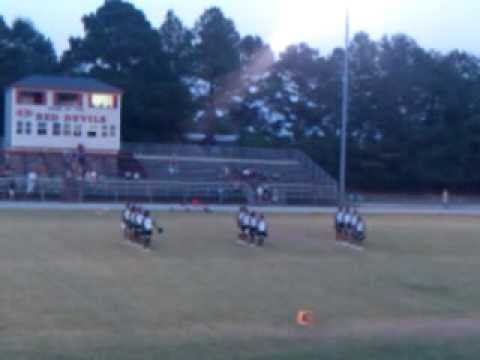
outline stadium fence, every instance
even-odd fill
[[[335,203],[337,191],[336,185],[294,184],[285,184],[279,183],[265,184],[276,194],[275,198],[267,201],[255,199],[248,186],[240,183],[212,182],[160,181],[136,180],[99,179],[94,182],[78,179],[46,178],[37,178],[32,192],[28,192],[28,181],[26,177],[0,178],[0,191],[3,200],[9,200],[9,187],[14,184],[16,201],[29,200],[50,201],[87,202],[120,202],[133,201],[151,203],[173,203],[236,204],[254,203],[258,205],[276,204],[281,205],[326,205]]]

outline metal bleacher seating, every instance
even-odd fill
[[[0,152],[0,167],[11,170],[9,176],[4,172],[4,178],[0,185],[4,191],[9,180],[5,176],[15,177],[23,189],[27,173],[33,170],[37,172],[39,176],[37,196],[42,199],[97,200],[122,201],[128,199],[143,201],[174,201],[187,202],[194,198],[200,198],[209,202],[234,203],[255,201],[255,189],[260,185],[275,189],[278,194],[277,202],[287,204],[316,204],[328,201],[333,201],[336,197],[337,186],[335,180],[303,153],[295,150],[245,148],[229,146],[212,146],[145,144],[125,143],[118,155],[85,153],[85,171],[95,171],[98,177],[96,181],[90,182],[77,177],[66,181],[66,175],[75,156],[71,153],[32,151],[10,152]],[[68,196],[64,194],[66,188],[71,190]],[[135,172],[140,176],[134,177]]]

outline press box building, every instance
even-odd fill
[[[6,89],[5,104],[5,139],[4,146],[7,150],[48,151],[59,151],[73,149],[81,145],[89,152],[110,153],[116,153],[120,150],[121,128],[121,108],[122,94],[121,90],[105,83],[91,78],[52,76],[31,76],[14,83]]]

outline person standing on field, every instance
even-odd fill
[[[359,220],[360,216],[357,211],[358,210],[354,208],[352,214],[350,222],[349,237],[349,239],[353,239],[354,238],[354,234],[357,224]]]
[[[344,213],[344,209],[343,207],[339,207],[335,215],[335,223],[334,225],[336,233],[336,239],[338,242],[341,238],[342,233],[343,229]]]
[[[353,239],[358,246],[363,246],[364,241],[366,237],[366,225],[364,219],[360,216],[359,216],[353,232]]]
[[[246,207],[242,206],[239,211],[239,212],[237,216],[237,224],[239,231],[239,240],[240,244],[244,244],[244,243],[248,236],[249,222],[249,215],[248,210]]]
[[[263,247],[265,240],[268,236],[268,226],[265,218],[263,214],[260,214],[257,221],[257,229],[256,233],[257,237],[257,246],[259,247]]]
[[[447,209],[449,206],[450,197],[449,193],[447,189],[444,189],[442,195],[442,204],[445,209]]]
[[[142,226],[143,230],[142,234],[143,240],[143,245],[145,249],[150,249],[151,245],[152,237],[154,226],[154,222],[150,216],[150,212],[149,211],[145,211],[143,215],[143,221]]]
[[[257,228],[257,217],[255,212],[251,212],[249,219],[249,245],[251,246],[255,246],[255,240]]]
[[[343,227],[343,239],[344,241],[348,241],[351,228],[351,224],[352,214],[351,209],[347,207],[345,213],[344,212]]]

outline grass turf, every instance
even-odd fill
[[[475,319],[479,311],[480,290],[476,274],[480,271],[477,218],[467,217],[427,216],[376,216],[368,218],[368,251],[360,253],[334,245],[330,216],[269,216],[271,236],[265,249],[251,249],[234,245],[236,231],[232,217],[227,215],[170,213],[157,215],[167,233],[156,241],[156,251],[147,253],[123,243],[120,236],[119,214],[107,212],[4,211],[0,213],[0,358],[19,359],[138,359],[160,358],[191,359],[256,358],[265,359],[356,358],[423,359],[476,358],[480,328],[474,320],[462,325],[463,319]],[[312,310],[315,315],[314,326],[300,329],[294,321],[298,309]]]

